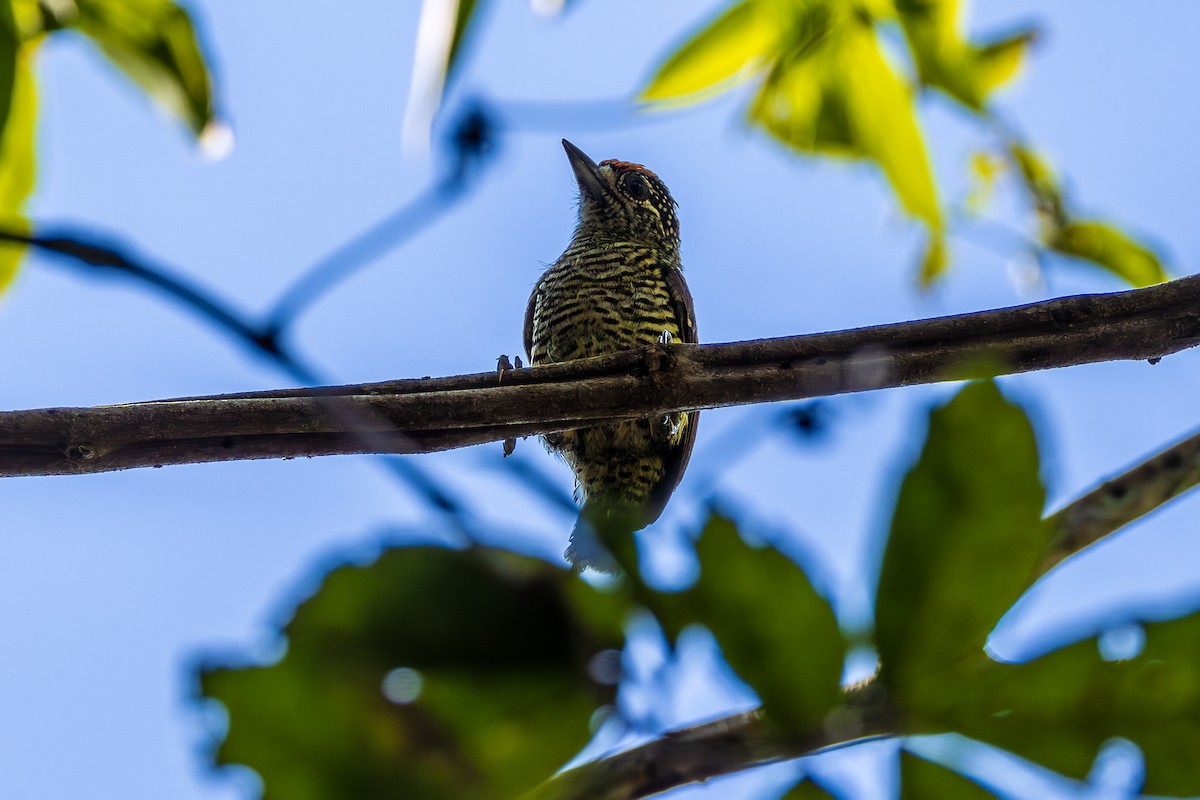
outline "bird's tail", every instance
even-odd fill
[[[609,573],[636,568],[636,548],[632,534],[646,525],[645,512],[642,505],[624,501],[603,500],[596,498],[588,498],[581,509],[564,555],[578,572],[588,567],[601,572]]]

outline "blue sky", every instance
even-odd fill
[[[680,113],[637,117],[538,111],[515,101],[615,100],[632,94],[660,57],[724,3],[659,4],[579,2],[561,19],[535,15],[524,3],[491,4],[445,109],[450,116],[474,96],[494,104],[503,123],[497,156],[460,206],[316,303],[295,329],[295,346],[337,383],[480,371],[520,349],[522,316],[531,284],[567,243],[574,221],[574,182],[558,142],[565,135],[594,157],[642,161],[664,178],[680,204],[685,264],[703,341],[726,341],[853,327],[1122,287],[1094,270],[1056,262],[1039,289],[1017,289],[1009,274],[1015,253],[956,238],[954,272],[928,296],[912,289],[920,233],[901,217],[882,182],[868,168],[797,158],[742,122],[743,93]],[[242,797],[242,783],[209,777],[197,756],[204,722],[188,702],[187,665],[201,651],[262,644],[273,620],[305,589],[317,559],[370,547],[389,532],[429,525],[430,512],[367,457],[188,466],[82,477],[8,479],[0,483],[5,557],[0,563],[0,795],[16,798],[102,797],[208,799]],[[40,180],[31,213],[38,222],[78,224],[117,236],[138,252],[214,289],[251,315],[261,313],[303,268],[420,193],[437,176],[438,162],[406,156],[399,145],[418,6],[370,0],[338,15],[328,3],[216,3],[194,3],[237,145],[227,160],[206,162],[177,124],[158,113],[80,39],[56,38],[41,55]],[[1120,221],[1162,246],[1176,275],[1200,261],[1192,189],[1200,183],[1196,105],[1189,95],[1200,6],[1175,2],[1148,13],[1134,4],[997,2],[976,3],[973,24],[982,31],[1038,20],[1046,30],[1023,77],[1000,97],[1000,107],[1058,167],[1082,209]],[[912,458],[924,410],[953,390],[942,385],[835,399],[830,434],[816,443],[767,436],[730,467],[720,442],[763,428],[779,406],[706,412],[692,469],[651,540],[664,545],[699,517],[701,495],[713,491],[805,553],[847,619],[866,609],[864,575],[900,469]],[[34,256],[0,303],[0,408],[78,406],[289,385],[287,376],[172,304],[123,281],[90,279]],[[1053,505],[1195,428],[1195,352],[1158,363],[1106,364],[1004,379],[1005,392],[1031,407],[1041,435]],[[1056,572],[1019,605],[993,638],[997,653],[1016,659],[1095,627],[1098,618],[1197,598],[1197,501],[1191,497]],[[497,445],[422,458],[481,518],[525,535],[500,543],[553,558],[562,550],[572,521],[507,475]],[[921,104],[945,198],[963,196],[965,165],[980,135],[947,101],[929,97]],[[719,673],[700,667],[686,675],[670,716],[679,725],[748,700]],[[517,451],[569,492],[570,473],[527,440]],[[738,779],[715,783],[706,796],[739,798],[754,784]]]

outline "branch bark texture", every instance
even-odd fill
[[[827,333],[711,345],[663,345],[573,362],[505,372],[168,400],[90,408],[58,408],[0,413],[0,476],[91,473],[137,467],[217,461],[359,453],[415,453],[436,451],[664,412],[797,399],[1117,360],[1154,360],[1200,343],[1200,275],[1152,287],[1110,294],[1074,296],[998,310]]]

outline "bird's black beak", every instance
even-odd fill
[[[562,144],[566,152],[581,191],[585,197],[599,200],[605,196],[605,188],[600,176],[598,165],[580,149],[564,138]]]

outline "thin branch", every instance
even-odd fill
[[[154,288],[174,299],[201,318],[231,335],[235,340],[275,362],[293,379],[306,383],[317,383],[315,374],[282,346],[277,336],[247,321],[246,317],[211,292],[193,284],[164,266],[143,261],[128,254],[128,248],[100,242],[100,238],[81,231],[64,229],[45,234],[32,235],[13,230],[0,230],[0,242],[20,243],[33,247],[76,265],[87,265],[98,270],[121,274]]]
[[[344,243],[314,264],[283,293],[269,314],[264,328],[272,335],[276,335],[293,323],[300,314],[334,287],[365,267],[404,240],[415,234],[439,218],[464,196],[464,183],[456,176],[450,176],[432,185],[410,202],[397,209],[354,238]]]
[[[873,682],[848,689],[839,708],[821,725],[801,735],[784,735],[767,725],[757,710],[732,715],[686,729],[668,732],[646,744],[564,771],[524,796],[521,800],[632,800],[734,772],[899,733],[894,713]]]
[[[1200,431],[1152,456],[1061,509],[1048,518],[1054,528],[1052,544],[1038,573],[1043,574],[1065,559],[1156,509],[1167,502],[1200,484]]]
[[[272,361],[294,380],[311,385],[320,382],[317,373],[296,356],[280,337],[279,332],[254,325],[214,294],[176,275],[169,268],[133,257],[125,249],[80,232],[59,231],[52,235],[31,235],[16,231],[0,230],[0,242],[25,244],[61,258],[74,265],[82,265],[119,274],[153,287],[178,301],[186,308],[215,327],[229,333],[235,340]],[[461,510],[450,495],[416,465],[386,458],[385,467],[402,482],[417,492],[432,506],[451,516],[466,534]],[[343,426],[359,439],[364,452],[391,452],[394,437],[382,443],[368,433],[372,426],[363,425],[360,416],[343,417]],[[89,447],[85,444],[75,449],[67,448],[68,457],[86,458]]]
[[[1151,361],[1200,343],[1200,275],[1147,288],[1103,295],[1081,295],[1004,309],[829,333],[713,345],[663,345],[590,359],[513,371],[311,389],[294,389],[91,408],[46,409],[0,413],[0,476],[89,473],[136,467],[211,461],[376,452],[427,452],[674,411],[805,398],[1126,359]]]

